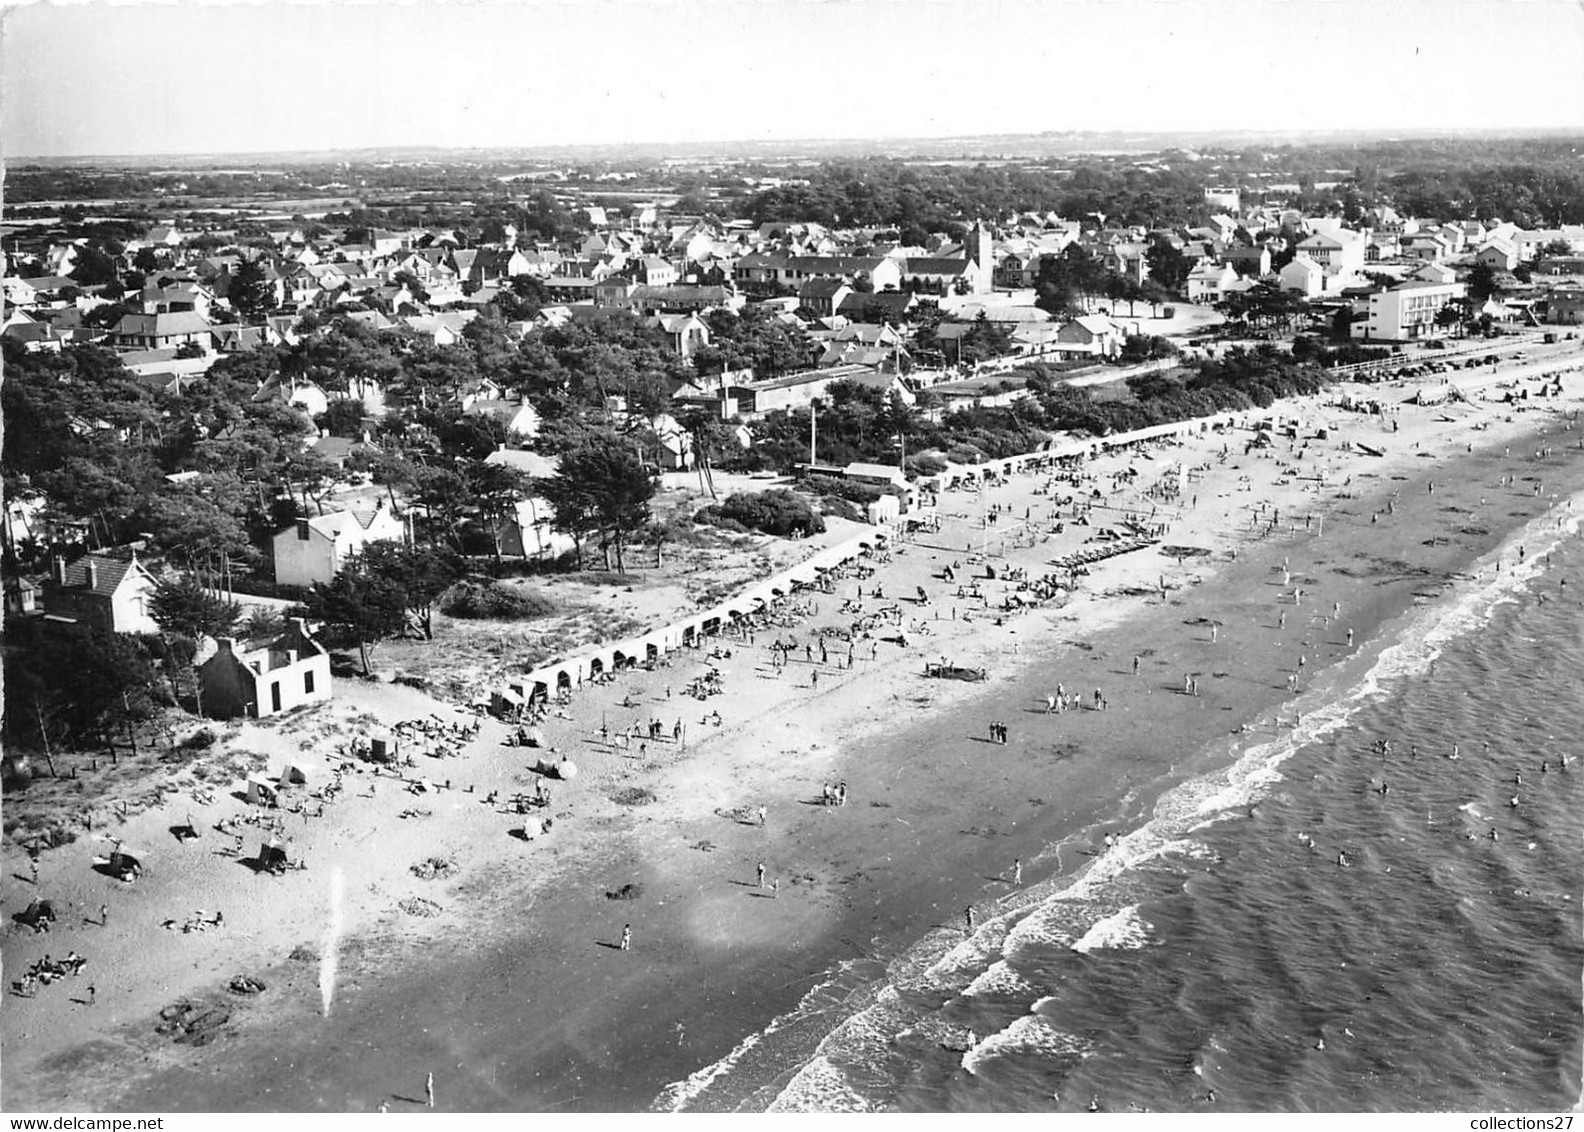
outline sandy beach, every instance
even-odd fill
[[[92,869],[114,841],[92,835],[29,860],[8,850],[0,892],[9,914],[48,895],[60,919],[43,935],[7,918],[3,952],[8,982],[44,955],[82,954],[85,971],[6,1002],[0,1081],[6,1109],[372,1111],[423,1106],[425,1074],[435,1074],[437,1108],[451,1111],[640,1110],[797,1005],[822,973],[846,963],[852,992],[922,938],[947,949],[972,908],[981,918],[1017,902],[1022,888],[1085,867],[1105,832],[1129,829],[1164,789],[1224,757],[1229,735],[1380,650],[1382,625],[1417,601],[1433,600],[1505,535],[1580,485],[1580,356],[1568,345],[1533,349],[1526,360],[1454,375],[1469,401],[1411,406],[1414,384],[1349,385],[1276,409],[1299,429],[1251,451],[1252,431],[1214,432],[1089,461],[1078,485],[1037,473],[939,497],[940,524],[869,562],[875,573],[795,596],[784,620],[579,692],[544,723],[545,744],[578,765],[574,780],[543,779],[551,804],[529,815],[509,814],[498,799],[536,790],[535,751],[503,745],[509,729],[489,718],[457,754],[384,773],[350,762],[332,799],[278,815],[300,869],[273,877],[248,867],[265,831],[240,824],[241,846],[215,826],[253,813],[236,781],[208,783],[207,804],[185,789],[113,825],[113,837],[142,850],[143,875],[129,886]],[[408,687],[342,679],[331,705],[230,735],[266,774],[297,758],[330,784],[340,742],[401,720],[432,718],[468,726],[474,718]],[[1125,517],[1166,528],[1162,544],[1096,561],[1071,594],[1028,610],[1008,610],[1008,567],[1037,580]],[[218,1011],[195,1044],[158,1033],[162,1010],[180,1002]],[[927,663],[985,669],[984,682],[925,678]],[[871,635],[848,642],[815,632],[879,615]],[[724,691],[701,701],[683,690],[713,666]],[[1565,370],[1562,397],[1534,396],[1548,375]],[[1343,409],[1342,397],[1382,402],[1384,415]],[[618,741],[621,730],[653,720],[661,734]],[[226,989],[243,974],[266,985],[256,996]],[[170,830],[191,818],[204,836],[179,841]],[[1078,706],[1047,710],[1059,684]],[[841,783],[846,804],[822,805],[822,792]],[[1530,398],[1501,403],[1511,382]],[[796,642],[778,664],[773,641]],[[295,805],[315,784],[282,795]]]

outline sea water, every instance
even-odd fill
[[[1014,908],[984,918],[973,933],[934,932],[880,973],[845,967],[728,1058],[663,1092],[656,1108],[803,1111],[1251,1110],[1255,1111],[1546,1110],[1579,1104],[1584,1015],[1581,1011],[1584,757],[1584,497],[1529,522],[1447,596],[1411,610],[1385,629],[1390,642],[1365,668],[1339,669],[1241,737],[1223,769],[1179,784],[1081,873],[1031,888]]]

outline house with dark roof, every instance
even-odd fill
[[[788,257],[773,253],[752,253],[741,257],[734,264],[732,270],[733,281],[740,287],[749,288],[761,288],[771,286],[778,282],[786,267]]]
[[[813,256],[793,256],[788,259],[778,281],[796,287],[811,279],[842,279],[851,282],[867,282],[876,293],[887,288],[901,289],[901,268],[896,260],[883,257],[818,255]]]
[[[1232,268],[1240,275],[1262,277],[1271,271],[1271,251],[1267,244],[1251,246],[1239,244],[1229,245],[1222,254],[1221,261]]]
[[[729,287],[718,285],[675,284],[661,287],[637,286],[629,293],[628,301],[633,309],[639,314],[705,312],[716,309],[726,309],[735,313],[745,305],[746,300]]]
[[[376,452],[380,450],[378,445],[372,442],[365,433],[364,437],[356,438],[322,435],[310,441],[306,446],[307,450],[321,457],[340,469],[344,469],[349,459],[355,454]],[[302,386],[293,395],[300,398],[303,394]]]
[[[878,293],[853,292],[844,298],[835,312],[860,322],[879,323],[905,323],[918,305],[918,300],[915,294],[905,291],[889,291]]]
[[[89,553],[69,563],[58,557],[52,563],[51,574],[44,587],[44,607],[47,616],[59,620],[76,622],[104,632],[157,633],[160,629],[149,611],[156,580],[135,558],[125,561],[107,556]]]
[[[942,294],[957,293],[982,293],[991,289],[993,266],[982,268],[973,259],[949,257],[909,257],[901,268],[902,285]]]
[[[846,298],[854,293],[853,288],[841,277],[808,279],[798,289],[798,297],[801,308],[816,315],[825,316],[834,314],[835,310]]]
[[[657,329],[666,335],[673,351],[681,358],[691,358],[696,350],[710,343],[710,332],[707,324],[695,313],[658,314],[646,319],[644,325]]]
[[[152,349],[172,348],[187,343],[193,343],[207,350],[213,346],[214,324],[196,311],[177,311],[153,314],[133,313],[125,314],[112,330],[112,340],[117,347]]]
[[[20,321],[8,323],[0,333],[0,337],[19,343],[29,352],[48,352],[59,353],[61,349],[69,340],[68,336],[58,332],[51,323],[30,320]]]

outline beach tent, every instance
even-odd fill
[[[123,844],[118,844],[111,853],[108,862],[111,872],[125,879],[134,878],[141,872],[142,866],[140,853]]]
[[[578,775],[578,767],[568,759],[563,758],[557,762],[552,762],[542,759],[536,760],[534,769],[541,774],[558,778],[564,781],[569,781]]]
[[[370,756],[371,761],[382,763],[389,763],[395,760],[397,752],[397,743],[395,737],[388,733],[380,733],[372,736],[370,742]]]
[[[266,871],[283,871],[288,863],[288,855],[285,843],[277,838],[272,838],[262,844],[258,855],[259,867]]]
[[[300,763],[294,761],[286,763],[281,772],[278,780],[280,789],[295,784],[309,785],[310,781],[309,771]]]
[[[250,804],[271,806],[276,804],[277,798],[277,787],[266,778],[260,775],[250,775],[246,781],[246,788],[247,800]]]
[[[496,689],[492,694],[491,713],[497,716],[502,716],[510,714],[521,708],[524,703],[523,697],[513,688],[508,687],[501,689]]]

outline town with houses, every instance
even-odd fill
[[[195,199],[148,224],[94,225],[92,200],[22,211],[4,230],[4,340],[9,369],[92,351],[168,425],[220,373],[290,436],[265,479],[276,486],[246,538],[205,532],[204,577],[220,591],[301,597],[332,582],[371,545],[414,543],[413,508],[435,521],[419,475],[392,473],[391,463],[464,461],[505,476],[505,506],[466,498],[472,482],[462,475],[443,544],[500,561],[564,562],[594,528],[608,563],[611,543],[604,526],[567,521],[574,503],[545,497],[578,424],[598,423],[603,439],[631,445],[643,477],[736,465],[793,476],[819,471],[910,503],[921,469],[879,450],[823,462],[817,447],[818,408],[855,397],[938,423],[961,411],[1002,407],[1028,396],[1028,367],[1075,386],[1121,387],[1130,376],[1311,335],[1318,355],[1389,362],[1405,348],[1566,328],[1584,322],[1584,223],[1532,228],[1494,216],[1406,215],[1388,203],[1306,212],[1293,199],[1351,189],[1347,180],[1221,185],[1208,170],[1189,224],[1122,226],[1101,213],[1014,212],[960,217],[946,230],[724,217],[698,196],[644,192],[610,205],[612,190],[666,182],[664,168],[617,173],[547,167],[506,183],[503,214],[524,186],[565,225],[556,239],[497,218],[471,228],[336,223],[336,209],[289,215],[254,200],[224,216]],[[92,509],[51,495],[66,456],[40,434],[31,476],[24,457],[6,468],[7,612],[116,633],[159,634],[153,599],[162,576],[196,564],[160,536],[135,497]],[[300,619],[289,624],[259,622],[294,645],[212,646],[194,662],[217,683],[205,711],[263,716],[330,693],[330,668]],[[561,353],[597,350],[608,333],[620,353],[611,381],[569,408],[565,360],[552,360],[563,386],[528,374],[555,335]],[[190,447],[184,466],[163,474],[160,490],[214,512],[207,455]],[[62,448],[127,441],[129,426],[89,417],[64,407]],[[809,184],[796,167],[742,185],[778,193]],[[810,438],[757,455],[770,423]],[[486,534],[468,545],[454,536],[470,511]],[[249,667],[273,692],[233,686]],[[428,385],[411,371],[451,368]],[[435,435],[472,422],[460,442]],[[12,428],[38,408],[12,408]],[[70,366],[40,370],[71,383]]]
[[[1028,399],[1032,382],[1117,390],[1139,375],[1308,339],[1315,361],[1388,364],[1406,348],[1556,331],[1584,321],[1584,224],[1531,227],[1495,216],[1417,215],[1362,201],[1343,168],[1329,181],[1225,183],[1197,153],[1134,163],[1208,165],[1180,225],[1120,224],[1100,211],[960,215],[942,232],[911,224],[847,226],[795,215],[760,221],[703,194],[664,191],[677,169],[542,168],[507,178],[490,219],[475,225],[384,227],[370,211],[290,213],[241,195],[226,212],[193,198],[141,225],[87,200],[21,207],[4,231],[4,325],[10,429],[46,425],[6,468],[5,539],[7,612],[117,634],[160,634],[155,592],[173,577],[202,575],[211,592],[299,599],[333,583],[372,546],[424,542],[481,561],[568,565],[592,534],[607,565],[624,532],[587,515],[603,505],[554,490],[567,447],[629,446],[638,478],[720,468],[849,481],[862,517],[889,516],[916,501],[919,474],[986,457],[971,447],[906,463],[907,422],[940,424]],[[330,668],[301,621],[255,624],[281,640],[205,646],[192,662],[217,683],[203,711],[262,716],[329,694]],[[215,482],[239,477],[222,433],[247,422],[188,411],[216,395],[220,374],[273,436],[275,468],[253,467],[251,514],[225,513]],[[884,446],[843,443],[839,460],[818,450],[819,407],[840,409],[855,399],[900,416]],[[98,446],[179,430],[184,413],[195,436],[151,446],[137,482],[85,485],[72,472]],[[73,405],[71,387],[109,369],[138,424],[96,418],[93,395]],[[729,167],[702,171],[773,198],[809,185],[804,166],[739,179]],[[188,188],[167,176],[136,212]],[[510,221],[513,210],[556,221],[529,232]],[[233,686],[249,667],[272,691]],[[32,367],[55,389],[21,390]],[[1331,193],[1328,211],[1294,206]],[[91,370],[60,363],[92,353]],[[136,497],[155,484],[162,506]]]
[[[328,1108],[436,1107],[436,1071],[445,1103],[639,1106],[717,1081],[699,1068],[748,1050],[741,1028],[800,1005],[778,962],[842,971],[885,907],[899,907],[892,945],[932,932],[966,942],[1071,844],[1096,859],[1133,818],[1073,824],[1089,776],[1130,792],[1169,781],[1183,753],[1134,741],[1153,732],[1219,748],[1302,693],[1308,657],[1340,667],[1354,655],[1353,607],[1413,606],[1498,538],[1475,520],[1445,457],[1486,474],[1521,427],[1574,428],[1584,306],[1584,182],[1570,137],[1047,151],[1031,156],[619,156],[457,152],[230,161],[12,163],[2,223],[4,735],[8,1095],[152,1112],[151,1104],[270,1107],[307,1079]],[[481,976],[495,1003],[477,1009],[532,1070],[495,1094],[496,1052],[446,1045],[473,1013],[415,1026],[405,987],[459,986],[481,948],[508,940]],[[661,1002],[697,965],[738,966],[741,1018]],[[71,1070],[113,1032],[175,1051],[122,1080]],[[977,1039],[947,1026],[919,1047],[961,1083]],[[952,872],[948,907],[904,872],[869,881],[904,860]],[[1354,568],[1288,564],[1323,533]],[[1397,521],[1398,487],[1409,475],[1439,475]],[[269,1049],[233,1081],[204,1059]],[[940,735],[902,751],[905,715]],[[656,1005],[639,1026],[600,1021]]]

